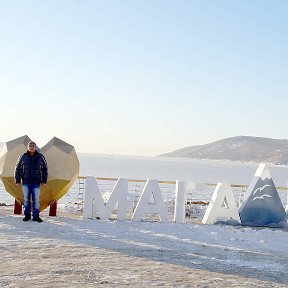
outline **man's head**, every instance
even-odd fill
[[[28,146],[27,144],[27,148],[29,152],[29,153],[33,155],[35,152],[37,147],[35,142],[33,141],[29,141]]]

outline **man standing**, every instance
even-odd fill
[[[39,200],[40,196],[40,185],[46,185],[48,174],[48,169],[46,161],[44,156],[36,150],[36,142],[30,141],[27,146],[27,151],[19,157],[18,161],[15,168],[15,179],[16,185],[22,185],[22,192],[24,200],[24,217],[23,221],[31,220],[31,209],[30,200],[32,195],[33,221],[41,222],[43,221],[39,216],[39,212],[40,204]]]

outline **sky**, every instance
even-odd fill
[[[41,147],[55,136],[73,145],[78,152],[105,154],[152,156],[191,146],[204,144],[225,138],[241,135],[288,139],[288,54],[288,2],[279,0],[230,1],[156,0],[135,1],[129,0],[81,1],[69,0],[31,1],[0,1],[0,143],[27,135]]]

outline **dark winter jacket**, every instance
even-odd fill
[[[35,184],[46,183],[47,181],[48,173],[48,169],[46,161],[44,156],[36,150],[33,156],[27,151],[19,157],[17,164],[16,164],[14,177],[16,183],[21,183],[21,179],[22,180],[22,184]]]

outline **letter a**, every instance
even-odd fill
[[[155,213],[159,214],[160,218],[160,220],[164,222],[168,222],[168,212],[165,206],[161,193],[158,182],[157,180],[147,180],[147,181],[144,188],[138,203],[133,214],[132,219],[134,221],[141,221],[144,214],[150,214]],[[149,202],[151,198],[152,194],[155,200],[155,204],[150,204]]]
[[[218,183],[215,189],[212,197],[202,221],[205,224],[214,224],[215,220],[220,219],[233,219],[240,223],[240,219],[238,211],[232,191],[230,185],[221,183]]]

